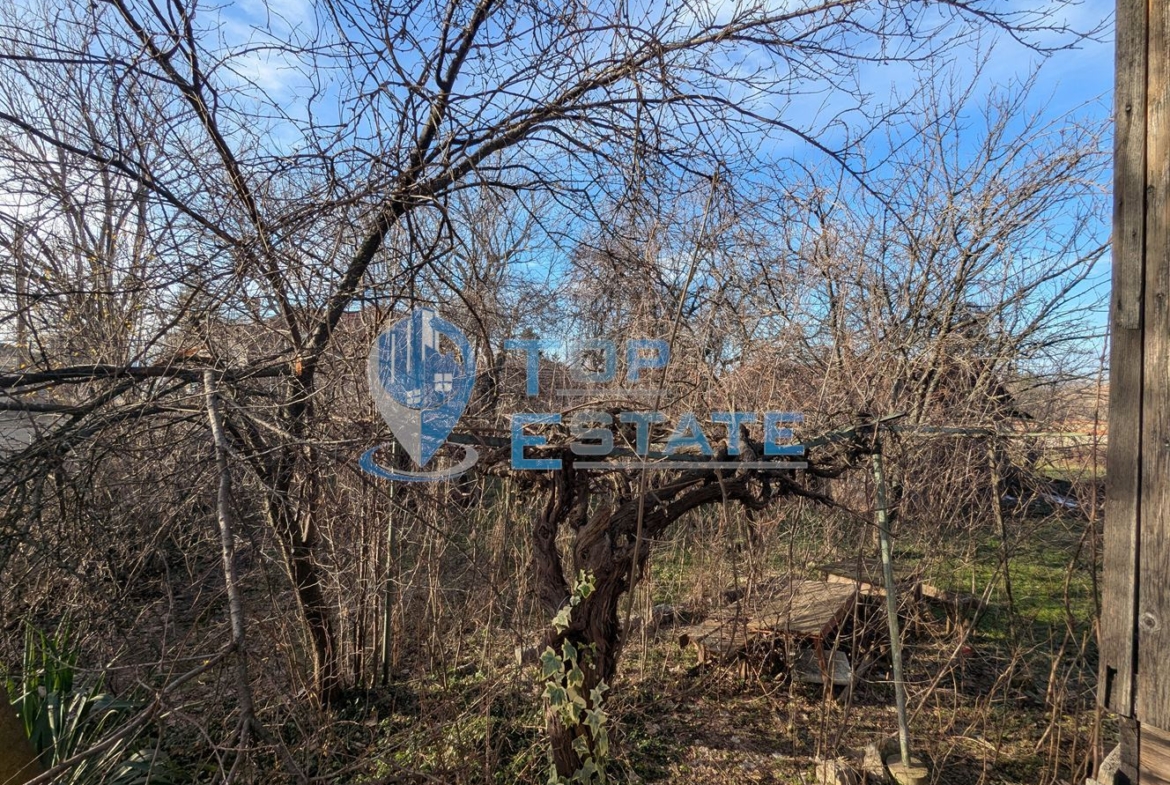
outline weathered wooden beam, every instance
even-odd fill
[[[1134,698],[1138,547],[1141,524],[1139,501],[1142,460],[1143,302],[1145,282],[1146,143],[1147,49],[1149,38],[1146,0],[1118,0],[1116,46],[1114,213],[1111,324],[1110,397],[1103,600],[1104,613],[1101,620],[1101,664],[1099,700],[1108,709],[1125,717],[1133,716]]]
[[[1147,101],[1145,183],[1143,357],[1141,425],[1141,492],[1139,501],[1137,550],[1138,554],[1137,663],[1135,715],[1143,726],[1143,759],[1146,745],[1144,731],[1146,725],[1170,729],[1170,588],[1170,5],[1160,0],[1147,5]],[[1170,782],[1170,756],[1163,761],[1162,781]]]
[[[1170,785],[1170,733],[1150,725],[1142,724],[1138,728],[1139,741],[1138,784],[1143,785]]]

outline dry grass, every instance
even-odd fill
[[[912,725],[915,749],[934,764],[935,782],[956,785],[1077,782],[1090,773],[1098,740],[1112,732],[1100,726],[1093,699],[1095,660],[1090,613],[1091,602],[1075,606],[1071,630],[1062,621],[1064,572],[1051,566],[1072,560],[1080,542],[1069,534],[1078,524],[1071,518],[1047,518],[1032,525],[1044,527],[1046,548],[1021,549],[1015,556],[1017,612],[1009,613],[997,591],[958,656],[953,658],[959,634],[939,608],[925,603],[907,605],[907,676],[912,711],[921,705]],[[850,692],[794,683],[783,669],[751,660],[747,665],[699,666],[694,649],[679,649],[672,627],[632,636],[609,706],[616,755],[610,771],[619,782],[724,783],[810,783],[817,756],[859,758],[866,745],[894,734],[896,726],[888,663],[882,659]],[[371,694],[353,708],[364,741],[350,750],[371,776],[408,769],[452,783],[543,782],[544,759],[539,688],[533,668],[518,668],[510,658],[511,636],[478,628],[458,648],[479,655],[436,671],[424,668],[386,693]],[[701,613],[719,605],[725,577],[750,573],[749,561],[765,564],[815,552],[811,545],[777,540],[760,544],[749,558],[745,548],[700,549],[705,532],[701,524],[660,549],[655,569],[640,591],[636,612],[670,599]],[[879,638],[885,623],[870,623],[862,632]],[[854,627],[845,626],[838,644],[848,649]]]

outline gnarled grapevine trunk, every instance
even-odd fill
[[[595,688],[604,683],[608,687],[615,673],[621,642],[618,615],[620,597],[626,592],[629,573],[629,560],[617,557],[611,552],[598,551],[596,561],[580,567],[594,580],[594,590],[573,609],[568,628],[560,632],[550,631],[548,643],[556,653],[562,651],[566,641],[581,653],[580,666],[584,676],[583,694],[591,697]],[[597,740],[588,726],[582,722],[566,723],[561,715],[551,707],[546,707],[546,724],[550,738],[553,761],[559,775],[571,776],[582,767],[583,761],[575,745],[576,740],[582,739],[590,755],[597,753]],[[588,708],[597,709],[590,697]]]
[[[735,472],[733,462],[721,478],[710,472],[649,486],[642,500],[635,496],[619,496],[588,515],[590,490],[588,475],[572,469],[572,454],[561,455],[563,470],[551,473],[551,492],[533,531],[533,572],[542,606],[553,618],[572,597],[556,541],[559,528],[567,525],[573,533],[571,563],[575,576],[584,573],[594,583],[593,591],[572,608],[565,629],[549,629],[545,641],[558,653],[567,640],[579,651],[588,652],[588,667],[583,666],[585,695],[602,682],[610,685],[616,674],[622,643],[618,611],[620,599],[629,589],[630,576],[640,574],[649,558],[649,543],[685,513],[709,504],[733,500],[750,509],[761,509],[780,496],[795,494],[817,497],[783,475],[764,476],[753,472]],[[557,774],[571,778],[583,764],[574,740],[585,739],[585,748],[592,752],[595,740],[589,727],[582,722],[568,722],[550,706],[546,706],[546,724]],[[638,518],[642,519],[641,534],[638,538]]]

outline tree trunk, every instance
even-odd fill
[[[559,653],[564,642],[570,641],[582,655],[581,668],[584,674],[584,692],[588,697],[601,682],[610,685],[615,674],[621,642],[618,614],[619,600],[626,591],[629,572],[629,558],[615,558],[613,552],[607,552],[591,563],[579,566],[595,578],[595,590],[574,609],[570,618],[571,626],[562,633],[550,632],[548,644]],[[573,746],[575,739],[584,738],[588,749],[593,752],[596,741],[584,723],[566,724],[560,715],[546,707],[546,724],[557,774],[569,778],[582,767],[582,759]],[[589,707],[595,708],[590,700]]]
[[[329,705],[339,697],[341,683],[338,662],[338,647],[319,565],[314,555],[318,537],[315,519],[313,473],[318,467],[312,451],[302,452],[301,448],[289,445],[276,450],[264,473],[267,492],[265,504],[267,520],[280,542],[285,562],[310,642],[313,666],[312,689],[322,705]],[[287,431],[295,439],[304,439],[310,417],[314,367],[310,363],[297,364],[295,376],[289,380],[288,402],[281,408]]]
[[[602,682],[609,686],[616,673],[622,643],[617,604],[628,590],[631,575],[640,574],[648,560],[651,542],[687,512],[709,504],[737,502],[750,511],[762,509],[780,495],[794,494],[824,500],[781,474],[769,479],[729,470],[722,475],[694,475],[650,488],[643,497],[620,497],[586,517],[589,506],[589,479],[572,468],[572,457],[566,450],[562,455],[564,469],[551,474],[552,491],[533,529],[532,568],[539,599],[551,619],[570,601],[571,594],[556,543],[559,526],[568,525],[572,532],[572,564],[575,574],[583,572],[591,577],[595,589],[572,609],[566,629],[550,629],[545,640],[559,655],[566,640],[582,652],[588,652],[588,664],[581,663],[586,697]],[[585,738],[587,749],[593,750],[595,741],[588,726],[579,721],[569,724],[550,706],[546,706],[546,723],[557,774],[570,778],[582,767],[581,757],[573,745],[576,739]],[[641,540],[636,535],[639,516],[643,523]]]
[[[297,599],[310,639],[313,667],[313,690],[323,704],[332,703],[338,696],[340,688],[335,635],[321,581],[319,567],[313,556],[316,533],[312,520],[307,520],[301,526],[285,484],[284,492],[270,491],[266,502],[268,522],[277,534]]]

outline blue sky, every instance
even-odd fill
[[[1024,77],[1038,66],[1042,66],[1042,89],[1037,92],[1037,99],[1051,99],[1051,112],[1062,113],[1094,99],[1101,101],[1097,111],[1108,113],[1113,74],[1112,3],[1101,0],[1085,0],[1053,16],[1053,22],[1062,21],[1074,30],[1085,31],[1106,27],[1097,40],[1082,41],[1072,50],[1058,51],[1046,57],[1024,47],[1002,33],[987,33],[950,53],[957,68],[973,72],[985,49],[994,52],[981,77],[987,84],[1006,83]],[[295,112],[312,84],[297,59],[266,46],[297,39],[306,40],[319,28],[312,0],[282,0],[274,5],[262,0],[231,0],[215,6],[203,7],[201,14],[205,26],[218,29],[219,38],[229,48],[254,47],[251,52],[233,57],[233,67],[246,79]],[[866,66],[861,74],[861,86],[879,99],[915,79],[914,66],[906,63]],[[738,0],[691,0],[690,6],[703,6],[716,20],[726,17]],[[1042,8],[1052,0],[1002,0],[1005,8]],[[1039,38],[1043,44],[1069,40],[1050,35]],[[795,5],[789,0],[771,0],[770,6]],[[750,66],[750,61],[728,66]]]
[[[1076,49],[1057,52],[1046,58],[1024,52],[1008,43],[1002,56],[993,60],[994,67],[986,76],[1000,80],[1010,79],[1036,64],[1040,65],[1040,80],[1034,99],[1038,105],[1046,102],[1047,112],[1053,116],[1074,112],[1093,118],[1111,118],[1113,109],[1114,70],[1113,3],[1102,0],[1089,0],[1070,10],[1069,24],[1076,29],[1087,30],[1100,26],[1105,28],[1099,40],[1081,42]],[[1094,322],[1103,337],[1108,325],[1107,296],[1111,278],[1108,255],[1075,302],[1103,302],[1094,312]],[[1103,217],[1107,231],[1111,224],[1111,216]]]

